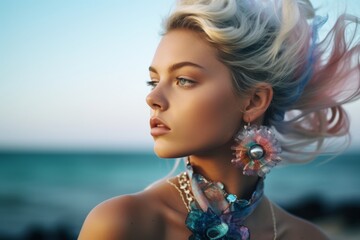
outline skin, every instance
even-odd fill
[[[272,99],[272,87],[261,83],[242,97],[234,93],[230,72],[226,66],[217,59],[217,50],[205,42],[200,34],[189,30],[171,30],[161,40],[149,70],[153,89],[147,97],[147,102],[152,110],[152,116],[160,119],[171,129],[165,134],[154,137],[154,150],[160,157],[171,158],[176,157],[189,156],[194,169],[209,179],[223,182],[227,191],[233,193],[242,198],[249,198],[255,186],[258,177],[243,176],[240,170],[231,165],[233,137],[245,122],[260,124],[264,114]],[[187,215],[187,211],[177,190],[165,181],[159,183],[139,193],[130,195],[120,196],[101,203],[90,212],[85,221],[79,236],[79,240],[104,239],[150,239],[179,240],[188,239],[191,233],[184,224]],[[312,224],[291,215],[274,205],[277,229],[277,239],[328,239],[323,233]],[[245,225],[250,228],[253,240],[273,239],[273,222],[270,209],[271,202],[265,197],[253,214],[246,219]],[[170,179],[173,183],[177,184],[176,179]]]

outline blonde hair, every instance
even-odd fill
[[[304,0],[183,0],[178,2],[176,7],[164,23],[164,33],[181,28],[189,29],[203,34],[206,41],[218,49],[218,57],[230,70],[233,76],[234,86],[238,93],[243,94],[260,82],[265,82],[272,85],[274,93],[273,99],[265,115],[264,125],[272,126],[276,131],[282,144],[283,153],[290,162],[310,160],[319,153],[324,152],[325,140],[349,136],[349,118],[341,105],[359,98],[360,88],[360,68],[359,59],[360,45],[356,35],[359,24],[359,18],[351,15],[344,14],[339,17],[331,30],[322,41],[318,41],[317,36],[318,28],[326,22],[326,18],[322,18],[315,15],[315,10],[309,1]],[[350,27],[353,31],[352,35],[345,35]]]

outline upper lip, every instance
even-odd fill
[[[157,127],[161,127],[165,128],[170,129],[160,118],[156,117],[152,117],[150,120],[150,127],[153,128]]]

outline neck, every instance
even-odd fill
[[[222,182],[224,185],[227,192],[237,195],[240,199],[249,199],[255,189],[258,178],[257,176],[247,176],[243,175],[242,170],[235,167],[231,162],[233,155],[230,143],[229,146],[225,145],[222,149],[218,149],[210,153],[204,154],[191,155],[189,158],[192,166],[195,172],[201,174],[207,179],[216,182]]]

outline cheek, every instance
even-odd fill
[[[181,111],[182,115],[178,117],[183,121],[178,123],[181,128],[182,139],[191,139],[191,143],[195,146],[200,146],[202,145],[212,147],[226,143],[231,140],[241,124],[241,113],[238,109],[237,102],[235,102],[234,98],[227,94],[227,90],[223,92],[218,90],[216,91],[207,91],[207,94],[195,99],[188,99],[187,104],[183,106],[183,110]]]
[[[201,132],[200,133],[211,136],[212,135],[216,135],[212,137],[214,137],[227,139],[233,136],[234,132],[240,124],[239,122],[241,118],[235,110],[236,107],[233,102],[227,99],[215,97],[215,98],[206,99],[202,104],[200,103],[198,107],[196,112],[198,117],[194,119],[197,127]]]
[[[173,130],[173,134],[165,135],[155,140],[154,150],[159,157],[166,158],[171,158],[182,157],[206,151],[210,149],[218,147],[228,143],[233,137],[240,125],[241,116],[235,110],[234,102],[226,98],[214,95],[209,95],[206,97],[193,99],[189,98],[185,101],[181,101],[181,104],[172,107],[177,110],[171,113],[172,124]]]

